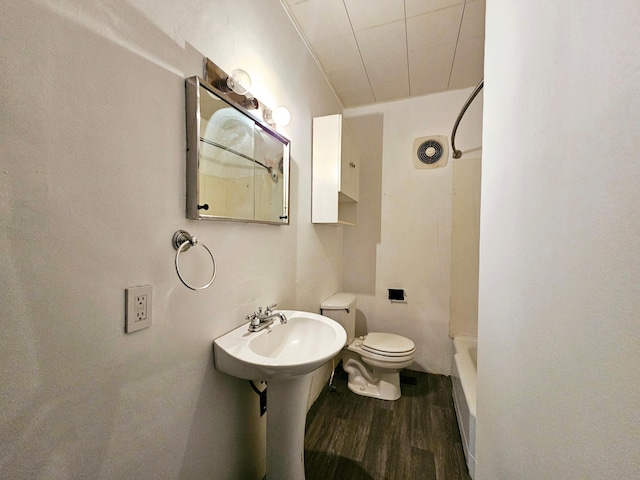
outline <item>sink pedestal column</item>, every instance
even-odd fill
[[[266,448],[267,480],[304,480],[304,440],[308,398],[311,382],[311,374],[284,380],[267,380],[267,417]]]

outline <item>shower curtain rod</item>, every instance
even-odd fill
[[[477,95],[483,87],[484,81],[484,77],[478,84],[467,100],[465,104],[461,110],[457,118],[452,131],[451,138],[451,144],[453,152],[453,158],[456,159],[460,158],[462,155],[462,151],[456,149],[455,144],[455,135],[460,122],[464,115],[466,111]]]

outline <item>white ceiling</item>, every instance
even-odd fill
[[[281,0],[295,23],[345,107],[381,102],[474,86],[483,78],[485,0]]]

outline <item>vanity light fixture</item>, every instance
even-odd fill
[[[283,127],[289,124],[291,119],[291,115],[288,109],[284,107],[277,107],[273,111],[252,95],[249,91],[251,84],[251,79],[248,73],[242,69],[235,69],[228,74],[209,59],[205,57],[204,62],[204,68],[205,80],[238,104],[242,107],[251,112],[254,117],[258,118],[262,117],[263,121],[272,127]]]

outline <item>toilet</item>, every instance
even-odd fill
[[[364,336],[355,339],[356,296],[348,293],[337,293],[321,303],[321,314],[334,320],[339,323],[345,328],[347,335],[347,343],[342,352],[343,369],[348,373],[348,388],[355,394],[387,400],[396,400],[401,397],[399,372],[413,363],[415,352],[415,343],[407,338],[396,334],[377,332],[370,332]]]

